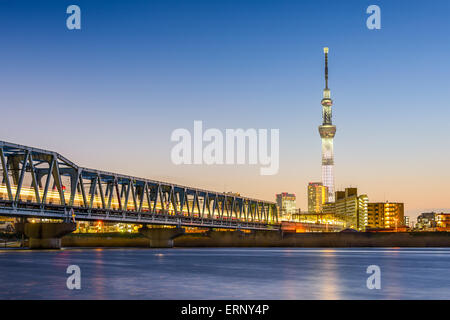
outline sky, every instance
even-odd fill
[[[338,127],[334,141],[336,190],[351,186],[368,195],[370,201],[404,202],[406,213],[412,216],[427,210],[449,210],[450,153],[448,124],[450,105],[447,95],[450,90],[449,33],[450,2],[446,0],[422,1],[295,1],[272,0],[190,1],[159,0],[155,1],[0,1],[0,140],[57,151],[81,166],[220,191],[234,191],[246,196],[275,201],[275,193],[288,192],[297,194],[297,207],[307,210],[307,183],[321,180],[321,142],[317,127],[321,124],[321,101],[323,86],[323,46],[329,46],[329,85],[333,102],[333,123]],[[280,130],[280,167],[277,175],[260,176],[259,165],[174,165],[171,160],[171,133],[179,127],[192,131],[194,120],[201,120],[205,129],[263,128]],[[68,30],[66,8],[73,3],[81,7],[81,30]],[[381,30],[368,30],[366,8],[373,3],[381,7]]]

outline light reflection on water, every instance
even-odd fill
[[[146,249],[128,249],[65,249],[58,251],[0,250],[0,299],[450,299],[450,248],[359,248],[355,249],[251,248]],[[366,288],[366,267],[373,264],[380,266],[382,273],[382,290],[370,290]],[[66,285],[66,267],[74,263],[81,268],[81,290],[67,290]]]

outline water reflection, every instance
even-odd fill
[[[320,299],[335,300],[340,298],[338,292],[338,275],[336,265],[336,254],[335,250],[331,249],[325,249],[320,253],[323,258],[323,262],[321,271],[323,275],[320,280],[321,286],[321,294]]]
[[[104,281],[105,281],[104,277],[105,271],[103,266],[105,258],[104,255],[104,249],[100,248],[95,249],[93,262],[94,266],[93,271],[94,275],[92,281],[93,290],[95,291],[95,295],[96,299],[107,299],[107,296],[105,296]],[[85,273],[83,273],[82,278],[84,281]]]

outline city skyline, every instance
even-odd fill
[[[322,2],[305,4],[288,1],[279,6],[274,3],[264,3],[256,10],[248,3],[234,3],[238,10],[217,4],[195,1],[188,7],[179,2],[172,3],[169,11],[164,3],[113,4],[103,5],[80,1],[83,18],[82,30],[73,33],[65,28],[65,3],[59,7],[20,1],[16,4],[0,4],[0,27],[9,32],[3,34],[4,49],[0,54],[5,63],[1,78],[2,96],[0,101],[4,118],[17,119],[1,125],[1,140],[55,150],[84,166],[221,191],[238,192],[246,196],[274,201],[276,193],[284,191],[296,194],[298,207],[307,208],[307,183],[320,180],[320,148],[317,137],[317,120],[321,114],[319,101],[323,87],[323,46],[329,46],[332,60],[331,76],[336,107],[334,116],[340,128],[336,142],[336,191],[353,185],[369,196],[369,202],[405,202],[405,214],[415,217],[420,212],[450,208],[450,200],[446,195],[446,186],[450,173],[443,165],[450,157],[450,152],[445,147],[447,139],[445,119],[450,115],[448,103],[440,98],[449,88],[446,76],[450,71],[447,59],[449,44],[443,41],[448,25],[445,15],[450,5],[445,1],[437,1],[424,8],[417,1],[392,3],[381,1],[383,28],[377,31],[368,30],[365,25],[367,3],[354,1],[340,4],[327,4],[329,11],[320,10]],[[179,127],[192,128],[193,120],[203,120],[206,127],[225,128],[280,128],[280,170],[278,175],[261,177],[256,166],[175,166],[170,161],[170,132]],[[126,148],[142,160],[140,168],[117,148]],[[23,12],[24,2],[34,10]],[[408,6],[410,14],[404,14],[403,6]],[[126,8],[127,18],[121,15]],[[99,155],[92,159],[95,150]]]

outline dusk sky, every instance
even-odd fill
[[[367,194],[371,202],[385,201],[404,202],[406,213],[415,216],[425,210],[450,210],[449,182],[450,176],[449,120],[450,64],[450,1],[274,1],[132,1],[0,1],[0,140],[53,150],[82,166],[216,190],[238,192],[243,195],[274,201],[276,192],[296,193],[298,207],[307,210],[307,183],[321,180],[321,142],[317,126],[321,124],[321,101],[323,87],[323,46],[329,46],[329,84],[333,101],[333,123],[338,127],[334,142],[336,190],[352,186]],[[276,176],[260,176],[259,165],[226,166],[214,165],[174,165],[170,158],[172,132],[179,127],[193,131],[193,120],[202,120],[205,128],[280,129],[280,170]],[[81,30],[68,30],[66,26],[66,9],[71,3],[81,7]],[[381,7],[381,30],[368,30],[366,9],[371,3]]]

